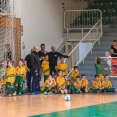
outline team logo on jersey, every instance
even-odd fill
[[[53,55],[56,57],[57,57],[57,55]]]

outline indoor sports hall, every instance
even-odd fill
[[[0,117],[117,117],[117,42],[117,0],[0,0]]]

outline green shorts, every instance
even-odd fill
[[[23,84],[24,81],[22,76],[17,76],[15,82],[15,84]]]
[[[6,86],[14,86],[14,84],[9,82],[6,82]]]

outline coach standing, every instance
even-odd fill
[[[50,71],[51,76],[53,72],[56,73],[55,65],[56,67],[57,65],[57,63],[58,57],[62,56],[66,58],[70,57],[66,55],[62,55],[61,53],[57,52],[55,46],[53,46],[55,45],[51,46],[51,49],[52,51],[48,53],[49,57],[49,61]]]
[[[37,90],[38,82],[39,84],[40,72],[40,60],[38,55],[38,51],[39,51],[38,47],[35,46],[32,53],[31,54],[31,69],[33,78],[32,83],[32,94],[38,94]]]
[[[28,54],[25,58],[25,59],[27,62],[27,66],[29,70],[26,75],[27,77],[27,91],[30,92],[31,92],[31,79],[32,75],[31,70],[31,54],[33,51],[33,50],[32,48],[30,54]]]

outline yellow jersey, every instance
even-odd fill
[[[46,86],[47,88],[48,83],[49,85],[49,80],[47,79],[44,83],[41,89],[43,91]]]
[[[88,85],[88,81],[85,77],[85,80],[81,80],[81,85],[82,87],[86,87]]]
[[[79,76],[79,72],[75,72],[74,69],[71,74],[71,78],[72,80],[76,80],[76,76]]]
[[[99,89],[101,86],[101,81],[100,80],[98,81],[93,81],[92,83],[92,87],[96,89]]]
[[[27,66],[23,65],[25,66],[23,66],[25,71],[24,80],[26,80],[26,74],[28,71]]]
[[[102,86],[105,88],[109,88],[112,87],[112,84],[110,80],[107,81],[107,83],[104,79],[102,82]]]
[[[17,66],[16,69],[17,76],[21,76],[20,75],[24,77],[25,73],[26,75],[26,71],[25,67],[21,67]]]
[[[23,65],[25,66],[23,66],[25,70],[25,74],[26,74],[28,70],[27,71],[27,66]]]
[[[50,88],[55,84],[55,80],[52,80],[52,82],[47,79],[44,83],[41,89],[43,91],[46,86],[47,88],[47,84],[49,89]]]
[[[67,74],[66,71],[68,69],[68,65],[65,63],[59,63],[55,68],[58,70],[62,70],[63,76]]]
[[[79,88],[83,85],[81,85],[81,81],[78,83],[75,81],[73,85],[74,85],[76,89],[81,89]]]
[[[43,75],[50,75],[50,72],[49,61],[45,61],[45,59],[42,63],[41,67],[43,71]]]
[[[65,78],[63,77],[57,77],[56,80],[57,86],[59,91],[61,88],[62,87],[65,87],[66,83]],[[61,87],[58,86],[60,85]]]
[[[7,82],[14,83],[16,74],[16,69],[13,67],[9,68],[11,67],[7,68],[6,73],[6,78],[7,76],[6,81]]]

